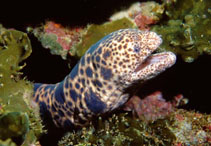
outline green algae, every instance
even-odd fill
[[[9,138],[14,139],[12,138],[18,139],[17,138],[23,141],[27,140],[31,142],[35,141],[38,136],[43,133],[41,121],[38,112],[38,108],[32,106],[31,99],[33,92],[33,87],[31,83],[24,79],[20,79],[21,72],[19,71],[26,65],[20,65],[20,63],[30,55],[32,50],[29,38],[28,38],[27,34],[13,29],[6,29],[1,26],[0,29],[0,132],[0,139],[5,140]],[[29,133],[33,133],[34,137],[32,139],[32,134],[29,139]]]
[[[105,23],[100,25],[92,24],[88,26],[86,32],[83,34],[80,42],[74,46],[72,47],[74,48],[70,49],[70,53],[79,57],[82,57],[84,54],[88,49],[90,47],[102,38],[110,33],[120,29],[130,28],[134,28],[135,27],[134,23],[127,18],[123,18],[121,19]]]
[[[25,135],[29,130],[29,120],[27,115],[23,113],[19,112],[10,112],[5,114],[4,113],[1,117],[0,115],[0,130],[1,132],[0,139],[6,139],[10,137],[19,137],[25,136]]]
[[[1,74],[0,83],[1,84],[0,91],[0,98],[1,104],[5,105],[4,108],[5,111],[11,111],[9,112],[15,111],[26,112],[27,110],[27,104],[22,99],[21,101],[19,97],[24,95],[25,94],[31,94],[28,92],[31,92],[31,88],[30,84],[23,80],[20,80],[19,77],[20,73],[19,70],[23,68],[23,66],[19,66],[19,62],[20,62],[26,58],[31,54],[31,49],[30,42],[26,34],[15,30],[11,30],[1,29],[0,32],[0,76]]]
[[[8,139],[4,141],[0,140],[0,146],[15,146],[17,145],[13,142],[12,141],[11,139]]]
[[[211,54],[211,44],[210,40],[211,36],[211,17],[210,8],[211,2],[208,0],[201,0],[203,1],[195,0],[187,0],[183,1],[177,0],[176,2],[164,3],[166,8],[165,13],[166,15],[165,19],[161,20],[158,25],[153,26],[151,30],[152,30],[162,35],[163,41],[160,51],[164,51],[166,50],[171,51],[179,55],[183,58],[185,62],[191,62],[195,60],[199,55],[206,54]]]

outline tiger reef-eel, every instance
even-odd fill
[[[46,84],[34,83],[34,100],[39,104],[41,115],[49,114],[57,128],[58,127],[82,126],[93,117],[101,115],[107,112],[110,112],[124,104],[129,99],[130,94],[126,92],[128,88],[132,86],[134,83],[146,81],[156,76],[174,64],[176,60],[176,55],[170,52],[153,53],[159,46],[162,42],[161,37],[154,32],[148,31],[142,31],[135,29],[121,29],[106,36],[89,48],[85,54],[75,66],[72,70],[69,75],[66,76],[64,80],[56,84]]]

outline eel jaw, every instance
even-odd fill
[[[170,52],[161,52],[163,53],[158,53],[149,55],[146,59],[137,66],[130,77],[130,81],[134,82],[135,81],[140,81],[138,80],[144,81],[152,78],[156,76],[160,73],[164,71],[168,68],[175,64],[176,60],[176,55],[174,53]]]

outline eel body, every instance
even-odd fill
[[[153,53],[159,46],[162,42],[162,38],[154,32],[148,31],[142,31],[135,29],[123,29],[114,32],[106,36],[89,48],[85,54],[75,66],[72,70],[69,75],[66,76],[64,80],[56,84],[46,84],[34,83],[34,101],[40,105],[40,111],[44,116],[46,112],[51,116],[56,126],[61,127],[79,126],[83,125],[93,117],[113,110],[124,104],[128,100],[129,94],[125,91],[135,83],[140,81],[142,82],[154,77],[173,65],[176,60],[176,56],[171,52]]]

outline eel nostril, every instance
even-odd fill
[[[136,46],[134,46],[134,51],[137,53],[139,53],[140,49],[140,47]]]
[[[93,63],[93,66],[95,70],[97,69],[96,65],[97,64]]]

